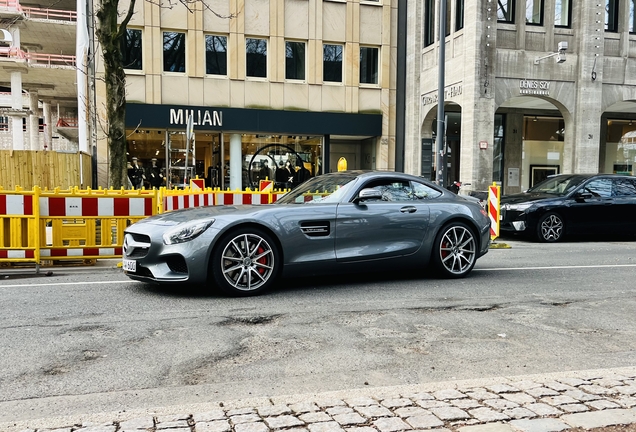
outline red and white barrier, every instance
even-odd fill
[[[153,215],[153,198],[149,197],[44,197],[40,197],[40,217],[57,217],[61,216],[74,217],[113,217],[122,216],[141,217]]]
[[[164,211],[171,211],[181,209],[214,205],[214,194],[210,193],[204,194],[198,194],[166,196],[164,198]]]
[[[0,194],[0,215],[13,216],[33,215],[33,195],[17,195]]]
[[[110,257],[114,255],[122,255],[122,247],[104,247],[102,248],[90,247],[88,248],[62,248],[40,249],[40,256],[43,258],[66,257],[76,257],[81,258],[105,256]]]
[[[228,192],[217,192],[216,195],[215,205],[260,205],[269,204],[269,193],[254,193],[256,192],[246,193],[226,191]]]
[[[499,238],[500,224],[500,187],[495,184],[489,187],[488,212],[491,226],[490,231],[491,239]]]

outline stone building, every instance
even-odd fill
[[[394,169],[395,127],[394,123],[396,32],[394,23],[396,2],[389,0],[213,0],[204,3],[193,3],[189,12],[181,3],[172,8],[159,7],[157,2],[137,1],[135,13],[128,27],[124,48],[127,88],[126,122],[129,160],[135,157],[145,171],[145,187],[150,185],[151,168],[156,169],[165,185],[178,185],[195,175],[206,179],[207,185],[232,188],[257,187],[258,181],[267,178],[285,187],[293,186],[307,176],[335,170],[338,159],[346,157],[348,169]],[[98,169],[100,185],[108,181],[108,152],[104,139],[98,143]],[[104,105],[104,88],[98,84],[97,106]],[[186,130],[190,118],[192,135]]]
[[[554,0],[445,0],[447,5],[445,49],[445,137],[447,153],[447,182],[457,180],[470,184],[469,189],[483,190],[494,181],[502,184],[504,193],[520,192],[552,173],[623,172],[633,173],[636,162],[636,146],[622,137],[636,128],[636,0],[608,0],[588,1]],[[436,134],[440,0],[412,1],[408,2],[408,77],[406,114],[405,171],[434,177],[433,167]]]

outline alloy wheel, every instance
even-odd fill
[[[262,237],[253,233],[242,233],[228,241],[223,250],[221,256],[221,271],[226,282],[234,289],[242,291],[252,291],[258,289],[267,283],[274,273],[275,259],[274,251],[271,245]]]
[[[559,216],[555,214],[551,214],[544,218],[541,222],[540,227],[542,239],[547,242],[552,242],[556,241],[560,239],[563,233],[563,222]]]
[[[476,257],[476,242],[473,234],[468,228],[463,225],[453,225],[446,230],[441,238],[440,248],[439,253],[440,253],[441,263],[446,271],[450,274],[458,276],[466,273],[473,267]]]

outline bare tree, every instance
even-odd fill
[[[104,66],[104,80],[106,88],[106,117],[107,122],[106,135],[109,152],[109,184],[116,189],[127,186],[126,131],[125,126],[126,90],[126,76],[124,70],[122,47],[122,41],[126,34],[127,26],[133,16],[136,0],[131,0],[127,10],[121,22],[119,12],[120,0],[99,0],[96,5],[95,15],[97,19],[96,28],[96,36],[101,48]],[[175,5],[182,4],[191,14],[197,5],[221,18],[232,18],[234,15],[224,16],[220,15],[213,10],[202,0],[168,0],[167,4],[161,4],[161,0],[144,0],[159,6],[172,9]],[[172,43],[179,44],[184,49],[183,40],[176,40]]]

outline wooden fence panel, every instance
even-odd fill
[[[29,190],[36,186],[52,189],[58,187],[65,189],[76,187],[85,188],[91,186],[92,173],[91,156],[85,153],[66,153],[50,151],[4,150],[0,150],[0,186],[6,190],[13,190],[17,186]],[[83,176],[80,176],[80,159],[82,160],[81,169]]]

